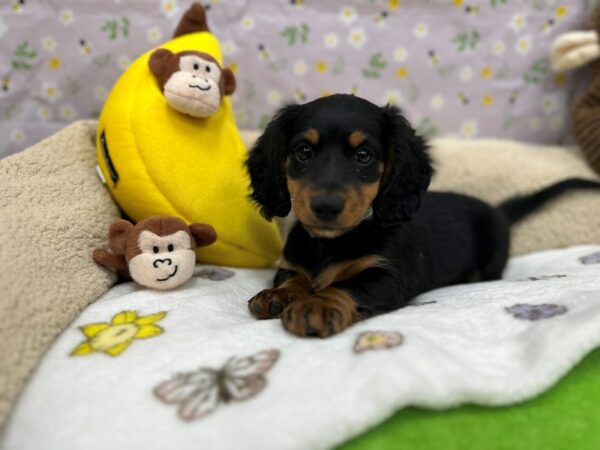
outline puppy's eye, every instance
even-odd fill
[[[356,154],[355,157],[357,162],[365,165],[371,162],[372,161],[372,157],[370,152],[366,149],[359,149]]]
[[[171,252],[175,249],[174,248],[173,244],[169,244],[168,247],[167,246],[169,252]]]
[[[159,247],[157,246],[153,246],[153,251],[155,254],[159,253]]]
[[[193,65],[193,69],[197,71],[198,69],[199,71],[200,65],[197,63],[196,63]]]
[[[295,152],[295,155],[298,161],[303,162],[305,162],[309,160],[312,156],[312,150],[310,146],[306,145],[305,145]]]

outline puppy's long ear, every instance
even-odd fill
[[[247,166],[250,174],[252,190],[251,198],[259,204],[261,213],[268,221],[275,216],[284,217],[289,214],[291,207],[290,196],[287,187],[285,168],[286,153],[291,137],[293,124],[297,116],[299,106],[291,105],[281,109],[270,122],[250,152],[247,162]]]
[[[388,150],[388,154],[381,186],[378,194],[373,203],[373,216],[385,230],[393,231],[399,227],[402,222],[407,220],[419,209],[422,197],[429,185],[433,171],[427,151],[427,146],[425,142],[415,131],[397,108],[389,105],[382,108]]]

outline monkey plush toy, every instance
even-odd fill
[[[241,267],[270,267],[282,252],[282,240],[276,224],[265,220],[250,199],[250,183],[245,163],[247,152],[235,122],[231,98],[236,86],[235,74],[224,64],[218,39],[209,30],[206,12],[201,4],[193,3],[183,15],[171,39],[141,55],[130,65],[116,82],[106,100],[99,119],[96,139],[99,176],[121,209],[135,223],[154,216],[176,216],[186,223],[211,223],[220,237],[213,245],[195,250],[197,261],[210,264]]]
[[[109,229],[109,245],[112,252],[97,248],[93,253],[93,259],[99,264],[114,270],[122,277],[131,278],[139,284],[153,289],[162,290],[173,289],[183,284],[192,277],[195,265],[195,248],[209,245],[215,242],[217,237],[214,229],[209,225],[195,223],[188,226],[180,219],[168,216],[144,219],[136,225],[128,221],[120,219],[112,223]]]

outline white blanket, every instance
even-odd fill
[[[251,449],[326,449],[362,432],[408,404],[442,409],[466,403],[504,405],[528,399],[547,389],[600,343],[600,260],[599,245],[537,253],[512,260],[503,281],[449,287],[421,295],[413,306],[361,322],[331,339],[298,338],[284,332],[279,320],[255,321],[247,311],[246,302],[255,293],[270,284],[272,271],[197,268],[196,276],[182,288],[167,293],[145,290],[130,283],[117,286],[84,312],[47,353],[22,396],[7,427],[3,449],[12,450]]]

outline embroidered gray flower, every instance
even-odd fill
[[[201,278],[209,279],[213,281],[222,281],[232,277],[235,275],[235,272],[227,269],[221,268],[204,268],[194,275]]]
[[[551,304],[517,304],[506,308],[506,311],[516,318],[525,320],[534,321],[545,319],[564,314],[567,312],[567,308],[563,305]]]
[[[578,258],[581,263],[586,265],[591,264],[596,264],[600,263],[600,251]]]

